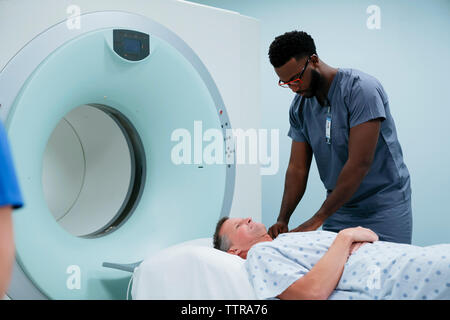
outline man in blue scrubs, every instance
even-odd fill
[[[288,231],[288,224],[291,215],[300,201],[305,191],[313,154],[316,161],[320,177],[327,191],[326,199],[320,208],[310,219],[291,231],[308,231],[315,230],[321,226],[325,230],[337,232],[348,227],[362,226],[376,232],[380,240],[403,243],[411,243],[412,231],[412,218],[410,176],[403,159],[402,150],[397,137],[395,124],[390,112],[388,97],[379,81],[374,77],[355,69],[334,68],[326,64],[318,57],[313,39],[307,33],[293,30],[275,38],[269,49],[269,58],[279,78],[279,85],[290,89],[296,94],[289,110],[290,129],[288,135],[292,138],[291,155],[285,179],[285,187],[280,211],[277,221],[269,230],[269,234],[274,238],[279,234]]]
[[[3,297],[8,287],[12,270],[14,258],[14,242],[12,216],[12,210],[23,206],[22,197],[19,188],[14,168],[6,133],[1,122],[0,123],[0,300]]]

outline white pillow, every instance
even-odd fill
[[[167,248],[144,260],[134,271],[133,278],[132,295],[133,299],[181,299],[185,300],[198,299],[206,300],[211,299],[227,300],[232,299],[256,299],[253,289],[249,281],[244,265],[245,260],[237,256],[212,248],[212,240],[208,239],[199,239]]]

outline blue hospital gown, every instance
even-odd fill
[[[341,279],[328,299],[450,299],[450,244],[442,244],[424,247],[380,241],[363,245],[347,259]],[[275,298],[301,277],[311,270],[325,253],[333,242],[337,234],[333,232],[323,231],[312,231],[310,232],[285,233],[278,236],[275,240],[256,244],[250,250],[247,255],[246,266],[250,281],[258,298],[263,299]]]

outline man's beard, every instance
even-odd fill
[[[324,79],[320,73],[316,70],[312,69],[311,72],[311,82],[309,87],[306,91],[305,89],[305,93],[303,96],[306,98],[310,98],[316,96],[317,93],[320,87],[323,85]]]

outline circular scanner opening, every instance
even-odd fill
[[[102,236],[115,230],[129,218],[139,201],[144,184],[145,170],[145,156],[143,147],[137,132],[128,119],[117,110],[104,105],[92,104],[77,107],[63,117],[53,131],[47,143],[43,158],[42,179],[44,196],[50,211],[59,225],[72,235],[80,237],[95,237]]]

